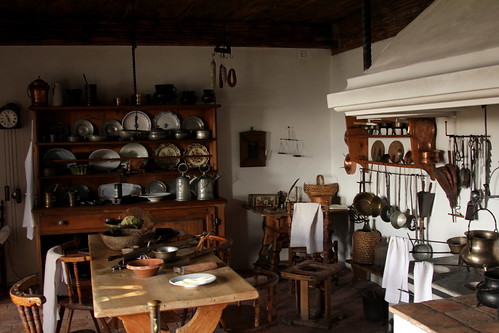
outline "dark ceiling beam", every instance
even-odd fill
[[[224,39],[233,46],[256,47],[311,48],[329,49],[333,43],[329,24],[302,24],[239,22],[142,20],[137,20],[135,33],[138,45],[212,46]],[[0,28],[0,45],[130,45],[132,33],[131,23],[122,21],[92,21],[60,20],[56,23],[52,20],[16,20],[3,19]]]

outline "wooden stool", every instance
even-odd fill
[[[290,267],[281,272],[282,278],[290,279],[295,281],[295,287],[296,309],[299,316],[293,320],[293,324],[322,328],[329,328],[332,320],[331,302],[332,282],[344,267],[343,265],[337,263],[333,264],[329,264],[318,262],[311,260],[306,260],[301,263]],[[317,320],[311,319],[309,301],[309,287],[315,287],[318,293],[317,298],[318,309]]]

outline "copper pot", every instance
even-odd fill
[[[348,153],[345,157],[344,164],[344,168],[347,174],[354,174],[356,170],[356,163],[352,161],[349,154]]]
[[[353,205],[356,210],[363,215],[367,216],[371,216],[372,214],[372,204],[374,197],[376,197],[373,193],[367,192],[362,192],[358,194],[357,194],[354,199],[353,201]]]
[[[28,87],[28,95],[32,101],[32,106],[48,106],[48,95],[50,88],[49,84],[44,81],[39,77],[35,81],[31,82]]]

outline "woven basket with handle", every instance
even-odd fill
[[[324,179],[323,175],[318,174],[316,178],[316,184],[304,184],[304,191],[312,202],[320,203],[322,204],[331,203],[332,197],[337,193],[338,189],[338,184],[336,183],[324,184]]]

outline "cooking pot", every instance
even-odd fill
[[[461,252],[461,256],[464,262],[470,266],[483,268],[487,269],[488,268],[499,266],[499,234],[497,228],[497,223],[493,214],[487,209],[479,209],[489,212],[494,219],[495,227],[494,231],[484,230],[469,230],[471,222],[471,219],[468,224],[468,230],[465,234],[467,239],[467,243]]]
[[[357,194],[354,199],[353,201],[353,205],[356,210],[363,215],[367,216],[371,216],[372,214],[372,203],[375,196],[373,193],[369,192],[362,192],[358,194]]]
[[[482,304],[489,307],[494,308],[499,308],[499,270],[492,270],[486,271],[483,275],[485,280],[480,282],[476,287],[477,298],[479,305]]]
[[[390,219],[390,221],[393,227],[397,229],[399,229],[406,225],[407,219],[407,217],[405,213],[400,211],[395,211],[391,214]]]

